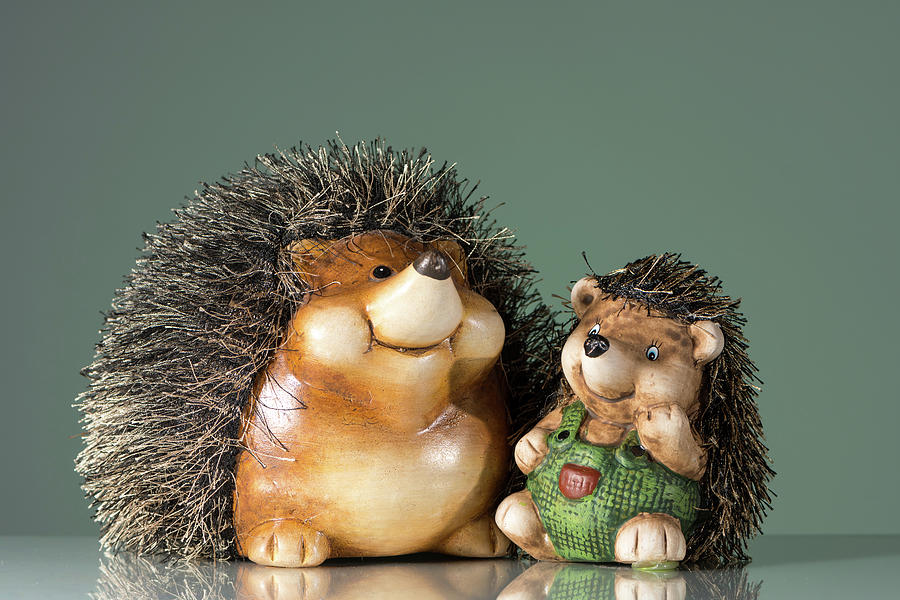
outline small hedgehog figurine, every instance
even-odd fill
[[[748,344],[741,331],[746,319],[737,311],[740,302],[723,294],[719,279],[669,253],[638,260],[605,276],[590,275],[576,282],[570,296],[577,320],[562,350],[563,387],[558,405],[516,444],[515,460],[527,479],[526,489],[507,497],[498,508],[496,519],[503,533],[536,559],[627,563],[640,568],[671,568],[681,561],[720,565],[746,561],[746,540],[757,532],[771,500],[766,484],[772,475],[756,403],[756,368],[747,355]]]
[[[534,273],[507,231],[488,219],[452,166],[436,167],[426,153],[395,152],[381,143],[346,145],[333,142],[317,150],[308,147],[258,158],[257,164],[204,189],[150,236],[138,265],[116,296],[94,362],[83,370],[91,385],[80,398],[86,445],[75,462],[103,530],[101,541],[106,548],[188,557],[229,558],[242,556],[267,566],[313,566],[331,557],[384,556],[430,551],[467,556],[503,556],[510,542],[498,529],[492,516],[511,475],[508,433],[533,425],[557,369],[550,357],[558,326],[533,287]]]

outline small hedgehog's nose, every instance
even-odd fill
[[[597,334],[589,334],[584,343],[584,352],[586,356],[593,358],[600,356],[609,349],[609,341],[604,336]]]
[[[438,280],[442,280],[447,279],[450,275],[450,262],[447,256],[443,252],[433,249],[429,249],[421,254],[414,260],[413,265],[415,271],[422,275]]]

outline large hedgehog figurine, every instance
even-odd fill
[[[80,403],[86,443],[75,464],[103,530],[101,541],[108,548],[191,557],[229,558],[242,555],[267,566],[312,566],[332,557],[396,555],[427,550],[469,556],[500,556],[510,547],[492,515],[511,475],[508,436],[531,425],[551,390],[557,329],[553,315],[533,289],[534,274],[506,229],[495,226],[451,166],[436,167],[425,153],[395,152],[379,143],[350,147],[332,141],[327,147],[261,156],[255,165],[202,190],[169,222],[145,237],[147,246],[123,289],[117,291],[94,362],[83,371],[92,380]]]
[[[766,485],[771,476],[756,402],[756,368],[748,357],[739,302],[722,293],[720,281],[674,254],[647,256],[605,276],[590,275],[579,280],[570,291],[576,322],[560,354],[564,385],[559,404],[516,444],[515,461],[528,477],[526,488],[502,501],[496,516],[499,527],[519,546],[538,559],[627,563],[640,567],[667,568],[684,559],[694,563],[727,564],[746,560],[746,540],[757,531],[771,499]]]

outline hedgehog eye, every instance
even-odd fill
[[[374,268],[372,272],[372,277],[376,279],[383,279],[389,277],[393,272],[391,268],[387,266],[383,265],[379,265]]]
[[[599,324],[600,323],[596,324],[589,330],[588,335],[590,336],[594,336],[599,335],[600,330],[600,326]]]
[[[647,348],[646,352],[646,356],[648,360],[655,361],[659,358],[659,351],[658,346],[652,345]]]

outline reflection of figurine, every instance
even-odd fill
[[[585,277],[574,285],[571,296],[578,322],[562,350],[562,367],[570,394],[516,445],[516,462],[528,478],[527,489],[508,497],[497,510],[497,522],[508,537],[536,558],[554,560],[618,561],[638,566],[668,564],[685,559],[728,563],[744,559],[745,539],[756,531],[770,499],[765,485],[771,475],[755,403],[754,368],[747,355],[738,303],[721,294],[719,281],[672,254],[647,257],[602,277]],[[697,512],[698,522],[688,542],[684,538]]]
[[[497,600],[650,600],[673,600],[726,598],[730,600],[757,600],[761,583],[751,583],[744,569],[721,569],[709,571],[643,571],[621,567],[615,568],[598,565],[539,562],[520,575],[502,591]]]
[[[148,237],[144,254],[124,288],[117,293],[95,361],[84,370],[92,383],[78,405],[84,414],[85,444],[76,465],[103,529],[104,547],[183,556],[227,558],[243,555],[271,565],[313,565],[330,556],[386,555],[424,550],[479,556],[501,555],[509,544],[489,516],[507,478],[509,449],[504,437],[534,417],[556,366],[540,359],[557,329],[552,315],[533,288],[534,275],[507,230],[484,218],[482,202],[472,202],[452,167],[434,167],[429,156],[393,151],[380,143],[351,147],[334,142],[328,147],[260,157],[256,165],[204,189],[170,222]]]
[[[89,595],[94,600],[325,600],[358,600],[378,598],[397,600],[461,600],[494,599],[500,591],[523,571],[524,563],[507,559],[463,560],[426,556],[400,562],[343,560],[333,561],[324,566],[301,569],[284,569],[257,565],[247,561],[171,561],[125,553],[101,557],[99,577],[94,592]]]
[[[388,598],[395,600],[474,600],[495,597],[517,575],[521,573],[521,564],[507,559],[473,561],[421,561],[404,563],[342,564],[301,569],[279,569],[245,563],[239,564],[234,595],[235,600],[369,600],[373,598]]]

